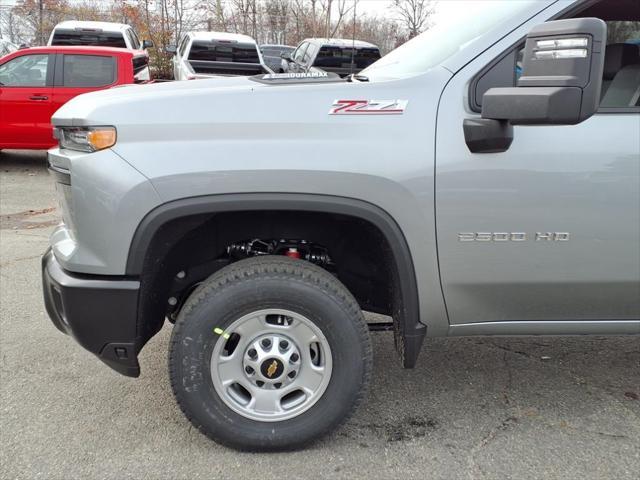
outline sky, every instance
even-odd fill
[[[379,15],[388,13],[388,8],[392,2],[389,0],[360,0],[358,4],[358,11]]]

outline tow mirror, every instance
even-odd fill
[[[480,153],[505,151],[509,148],[513,134],[511,125],[575,125],[591,117],[598,109],[601,91],[607,30],[605,22],[596,18],[578,18],[546,22],[533,28],[527,37],[524,51],[523,72],[516,87],[492,88],[483,95],[481,119],[469,119],[464,126],[467,143],[471,151]],[[487,143],[483,133],[484,129],[492,140]]]
[[[168,45],[165,47],[165,51],[170,54],[173,55],[175,55],[177,51],[177,49],[176,45]]]
[[[149,40],[143,40],[142,43],[142,49],[154,48],[154,44],[153,41]]]

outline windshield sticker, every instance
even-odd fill
[[[331,115],[402,115],[407,107],[408,100],[336,100],[328,114]]]

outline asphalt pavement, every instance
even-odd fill
[[[348,424],[331,436],[300,452],[271,454],[242,454],[215,444],[191,427],[174,402],[167,377],[167,347],[171,329],[169,324],[145,347],[140,356],[142,376],[135,380],[118,375],[57,330],[48,319],[41,299],[40,257],[58,217],[53,184],[46,171],[46,156],[40,152],[1,152],[0,165],[0,478],[85,479],[321,479],[325,478],[408,479],[640,479],[640,341],[639,337],[501,338],[436,339],[427,341],[415,370],[400,369],[390,333],[373,333],[375,361],[371,388],[366,402]]]

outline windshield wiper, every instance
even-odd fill
[[[362,82],[369,82],[369,78],[366,76],[358,74],[351,74],[346,77],[347,82],[352,82],[355,80]]]

